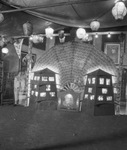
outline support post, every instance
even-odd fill
[[[29,39],[28,53],[28,59],[27,68],[28,82],[27,96],[27,102],[26,106],[29,106],[30,100],[31,86],[31,74],[32,60],[32,50],[33,44],[31,40]]]
[[[117,99],[116,100],[118,104],[117,108],[118,110],[117,109],[118,112],[116,113],[120,114],[120,103],[121,99],[122,85],[122,79],[123,65],[124,52],[125,50],[124,49],[125,35],[126,34],[121,33],[120,37],[119,35],[120,43],[120,57],[118,69],[118,76],[117,91]]]

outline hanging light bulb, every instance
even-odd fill
[[[8,48],[4,47],[2,49],[2,53],[7,54],[9,52]]]
[[[116,20],[122,20],[127,13],[127,9],[125,5],[124,0],[117,0],[115,5],[112,9],[112,14]]]
[[[109,32],[107,36],[109,39],[111,36],[111,34]]]
[[[3,22],[4,18],[3,14],[1,12],[0,14],[0,23]]]
[[[100,22],[99,22],[96,20],[95,20],[91,22],[90,25],[92,31],[97,31],[100,27]]]
[[[46,37],[52,39],[54,31],[54,29],[50,27],[46,28],[45,31]]]
[[[83,39],[86,33],[86,30],[83,28],[78,28],[76,32],[76,34],[79,39]]]
[[[95,38],[98,38],[98,33],[96,33],[95,36]]]

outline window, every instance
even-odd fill
[[[48,81],[48,77],[44,76],[42,76],[42,81]]]
[[[55,92],[50,92],[50,95],[51,97],[55,97]]]
[[[46,92],[41,92],[40,95],[40,97],[46,97]]]
[[[104,83],[104,78],[99,78],[99,84],[103,85]]]
[[[34,80],[37,80],[37,76],[34,76]]]
[[[112,101],[112,96],[107,96],[107,101]]]
[[[46,91],[51,91],[51,85],[46,85]]]
[[[40,80],[40,76],[37,76],[36,79],[37,80],[39,81]]]
[[[96,95],[91,95],[90,98],[90,100],[94,100],[95,96]]]
[[[98,101],[103,101],[103,96],[98,96]]]
[[[91,84],[91,78],[88,78],[88,84]]]
[[[92,93],[92,88],[88,88],[88,93]]]
[[[49,77],[49,81],[54,81],[54,77]]]
[[[96,78],[92,78],[92,84],[95,84]]]
[[[36,98],[38,96],[38,92],[36,90],[35,94]]]
[[[114,94],[117,94],[117,88],[114,88],[113,92],[114,90]]]
[[[108,90],[107,88],[102,88],[102,94],[107,94]]]
[[[38,88],[37,87],[37,85],[34,85],[34,89]]]
[[[88,94],[85,94],[84,98],[87,99],[88,99]]]
[[[34,91],[31,91],[31,95],[34,95]]]
[[[106,85],[110,85],[110,79],[106,79]]]

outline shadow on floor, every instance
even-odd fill
[[[49,146],[41,148],[37,148],[29,149],[27,150],[65,150],[63,149],[67,150],[71,150],[69,149],[74,150],[74,149],[78,150],[87,150],[85,149],[90,150],[117,150],[115,149],[120,150],[122,147],[122,150],[126,150],[126,147],[124,147],[124,144],[119,141],[121,141],[124,142],[125,140],[125,144],[127,147],[127,142],[126,144],[127,138],[127,131],[122,131],[124,132],[121,132],[114,134],[101,137],[93,138],[85,140],[78,141],[69,143],[62,144]],[[120,143],[122,144],[120,146],[119,142]]]

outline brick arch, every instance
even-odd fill
[[[115,65],[111,59],[105,54],[101,51],[96,50],[96,48],[92,45],[84,43],[78,42],[69,42],[63,44],[57,45],[48,50],[46,50],[43,54],[37,61],[33,69],[33,73],[35,71],[43,70],[42,69],[48,68],[55,72],[59,74],[60,78],[60,85],[63,86],[67,84],[68,82],[72,83],[74,82],[80,85],[82,85],[83,81],[83,76],[89,72],[93,71],[99,68],[113,75],[116,75],[117,77],[117,70]]]

